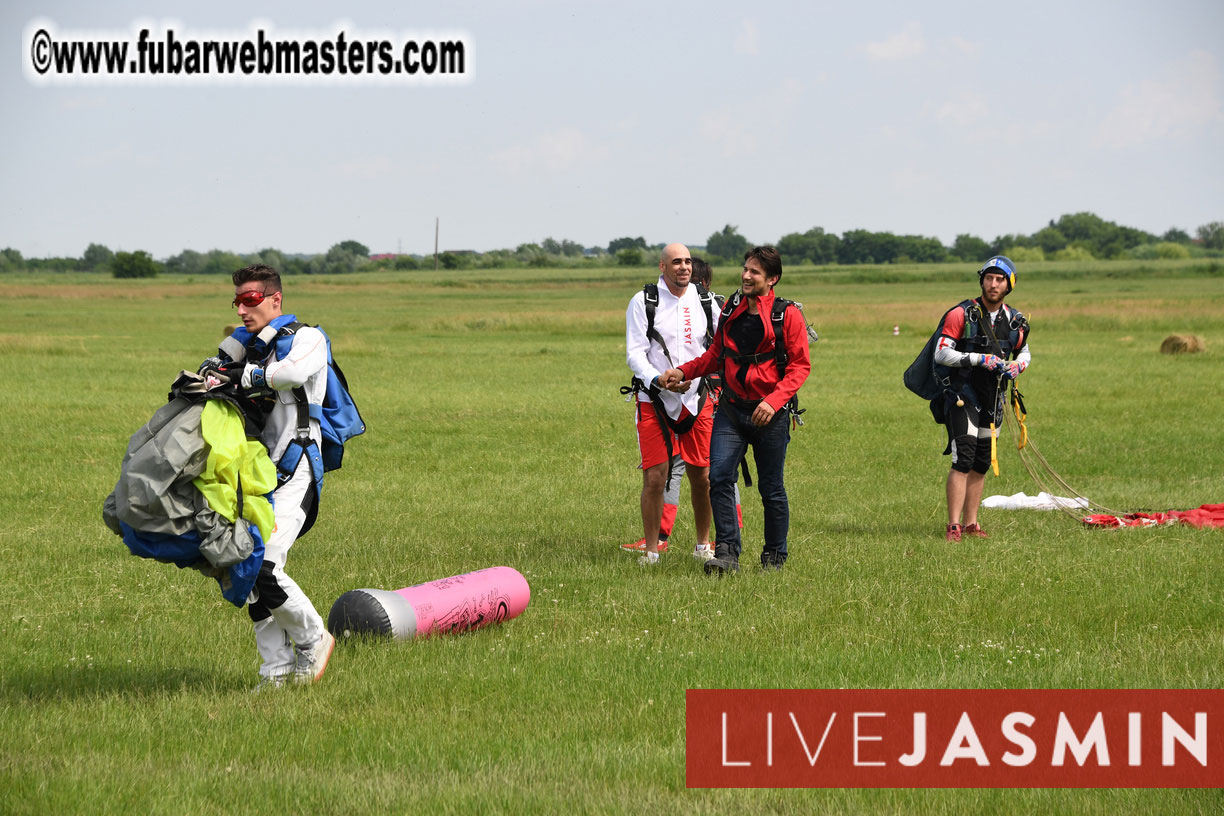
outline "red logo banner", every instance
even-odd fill
[[[1224,690],[687,690],[686,695],[686,782],[689,787],[956,788],[964,787],[1055,788],[1181,788],[1224,787]]]

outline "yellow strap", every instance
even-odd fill
[[[1018,450],[1022,449],[1026,446],[1028,439],[1028,433],[1026,423],[1026,413],[1022,412],[1020,406],[1019,401],[1015,397],[1015,393],[1013,388],[1012,408],[1020,429],[1017,442]]]
[[[994,422],[990,424],[991,438],[991,465],[994,476],[999,476],[999,471],[997,455],[997,447],[996,443],[997,437],[997,430]]]

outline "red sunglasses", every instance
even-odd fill
[[[251,290],[237,295],[232,302],[232,307],[236,308],[240,304],[249,308],[257,307],[270,295],[262,291],[256,290]]]

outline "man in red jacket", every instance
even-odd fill
[[[713,424],[710,461],[710,493],[716,534],[715,557],[704,564],[707,574],[738,571],[742,544],[735,511],[734,487],[740,462],[751,444],[764,511],[764,546],[760,561],[765,569],[780,569],[787,558],[789,507],[783,476],[794,398],[811,371],[806,326],[799,309],[775,296],[773,289],[782,276],[782,264],[776,248],[761,245],[746,252],[741,278],[741,289],[728,300],[713,341],[705,354],[665,373],[660,381],[671,390],[683,392],[694,378],[722,370],[724,389]]]

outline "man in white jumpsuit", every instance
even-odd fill
[[[247,605],[262,662],[258,690],[281,687],[287,682],[311,684],[322,676],[336,643],[311,601],[284,569],[288,553],[309,517],[313,518],[317,496],[309,456],[302,455],[291,478],[279,486],[273,495],[276,526],[265,546],[265,559]],[[235,362],[224,365],[228,373],[241,366],[241,387],[272,390],[273,400],[261,438],[273,463],[279,463],[295,437],[298,411],[293,389],[303,387],[310,405],[322,405],[327,386],[327,340],[321,331],[302,325],[294,334],[291,349],[285,359],[277,359],[274,339],[283,314],[280,276],[273,268],[257,264],[234,272],[235,306],[245,329],[263,343],[252,348],[270,348],[270,356],[258,358],[232,336],[221,343],[220,351]],[[308,431],[315,445],[321,447],[322,439],[319,421],[311,417]]]
[[[709,447],[713,407],[699,381],[683,395],[660,389],[658,379],[662,372],[700,356],[706,348],[707,333],[712,334],[716,326],[708,325],[706,312],[695,286],[690,286],[692,263],[689,251],[683,244],[669,244],[662,252],[652,337],[648,337],[646,293],[640,290],[631,300],[626,313],[627,363],[642,388],[637,392],[636,415],[643,484],[640,503],[644,534],[641,563],[646,565],[658,563],[659,536],[670,457],[678,453],[685,462],[689,477],[697,540],[695,554],[703,558],[712,555],[710,541],[711,509],[709,495]],[[716,323],[718,310],[712,310],[710,322]]]

